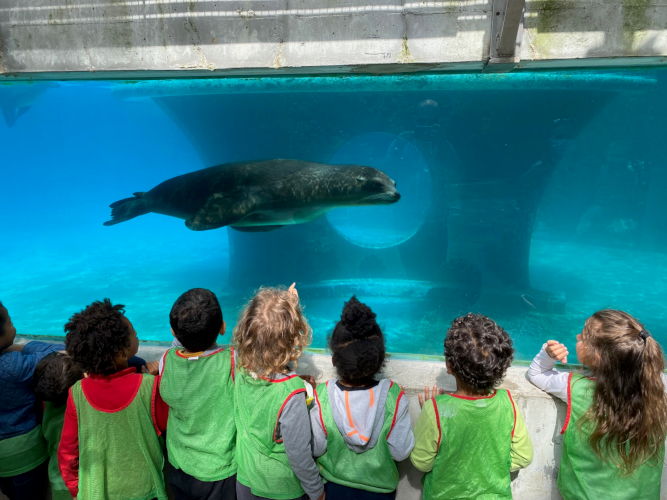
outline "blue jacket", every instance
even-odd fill
[[[31,387],[34,370],[38,362],[49,353],[64,350],[64,346],[35,341],[26,344],[22,352],[11,352],[0,354],[0,440],[24,434],[32,430],[37,424],[35,408],[35,399]]]

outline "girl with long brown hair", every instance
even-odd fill
[[[576,352],[578,361],[589,370],[583,373],[556,372],[553,368],[557,361],[567,363],[568,350],[561,342],[549,340],[530,366],[528,373],[531,383],[568,403],[565,423],[561,431],[563,435],[563,449],[558,478],[559,491],[565,500],[597,500],[603,498],[618,500],[659,500],[667,430],[667,397],[665,393],[665,362],[663,352],[658,343],[637,319],[622,311],[608,309],[597,312],[588,318],[581,333],[577,337]]]

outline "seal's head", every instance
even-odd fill
[[[381,205],[397,203],[401,196],[396,187],[396,182],[380,170],[371,167],[359,166],[350,166],[350,172],[354,177],[354,182],[348,194],[351,202],[355,205]]]

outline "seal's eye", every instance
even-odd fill
[[[364,177],[360,176],[361,177],[357,177],[357,181],[360,182],[364,182],[366,179]]]

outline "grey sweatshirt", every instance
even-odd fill
[[[326,385],[335,423],[349,449],[357,453],[361,453],[374,447],[377,443],[384,423],[387,395],[392,382],[385,379],[370,386],[353,388],[343,386],[336,380],[329,380]],[[387,441],[392,458],[397,462],[407,459],[414,446],[415,442],[408,411],[409,403],[406,397],[401,397],[396,408],[394,425]],[[319,405],[316,398],[310,411],[310,419],[313,436],[313,457],[323,456],[327,449],[327,439],[322,424]]]

